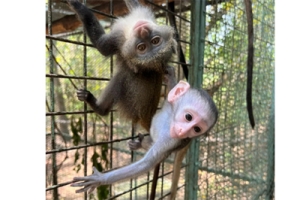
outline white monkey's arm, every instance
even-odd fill
[[[90,193],[97,187],[101,185],[107,185],[132,178],[134,178],[151,170],[167,156],[172,152],[173,148],[178,146],[180,144],[180,140],[174,139],[168,139],[166,140],[160,140],[163,142],[157,142],[153,145],[142,159],[131,164],[105,173],[101,173],[95,168],[93,168],[93,174],[89,176],[83,177],[76,177],[73,179],[75,183],[71,184],[72,187],[84,187],[75,192],[78,193],[87,191]]]

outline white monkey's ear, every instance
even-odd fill
[[[168,94],[168,101],[171,103],[178,99],[181,96],[190,88],[190,84],[189,83],[184,81],[180,81]]]

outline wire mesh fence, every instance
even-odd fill
[[[200,33],[191,29],[191,1],[175,0],[175,11],[171,13],[168,0],[160,1],[145,1],[155,12],[159,24],[170,24],[169,13],[175,14],[178,36],[177,40],[181,47],[188,67],[191,68],[190,64],[191,54],[204,56],[203,77],[203,86],[213,97],[219,110],[219,118],[217,124],[209,134],[198,138],[199,148],[193,150],[199,152],[199,159],[194,161],[198,169],[197,195],[197,199],[272,199],[274,188],[274,100],[273,96],[274,86],[274,0],[252,1],[254,32],[254,45],[255,49],[253,77],[253,110],[256,124],[253,130],[250,125],[246,106],[247,56],[247,24],[244,1],[236,0],[205,1],[205,21],[204,52],[191,52],[191,35]],[[126,141],[136,137],[137,132],[145,132],[140,126],[137,130],[133,129],[132,123],[122,117],[118,110],[114,109],[106,116],[98,116],[86,105],[76,98],[76,89],[86,88],[98,97],[114,73],[116,63],[113,57],[108,58],[101,55],[91,44],[88,38],[84,34],[81,26],[73,12],[69,10],[64,2],[48,0],[47,4],[46,47],[46,199],[150,199],[153,176],[152,171],[135,179],[107,186],[98,187],[92,194],[77,194],[74,189],[68,185],[74,177],[92,174],[92,166],[96,166],[101,172],[126,165],[140,159],[146,151],[130,152]],[[87,5],[92,8],[99,17],[99,22],[109,31],[114,18],[127,12],[122,1],[87,1]],[[167,199],[171,183],[173,154],[161,164],[156,190],[156,199]],[[185,194],[189,188],[185,181],[189,178],[185,169],[192,163],[184,159],[178,186],[177,199],[185,199]],[[177,80],[184,79],[184,74],[181,67],[182,61],[179,54],[172,57],[170,64],[176,68]],[[160,103],[164,100],[162,95]]]
[[[271,105],[275,103],[273,97],[274,85],[274,1],[252,1],[254,32],[254,46],[255,50],[253,76],[253,108],[256,124],[253,130],[248,119],[246,104],[246,90],[247,70],[246,66],[247,52],[247,24],[244,1],[229,1],[218,4],[206,6],[206,42],[204,59],[205,65],[203,84],[204,89],[213,83],[221,85],[214,95],[214,99],[218,106],[220,113],[218,124],[207,138],[203,138],[200,142],[199,169],[199,198],[204,199],[272,199],[273,191],[272,187],[274,179],[270,178],[274,169],[274,147],[272,143],[274,139],[274,121],[274,111]]]

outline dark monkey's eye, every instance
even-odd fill
[[[192,114],[186,114],[185,117],[187,121],[191,121],[193,119],[191,115]]]
[[[159,43],[160,41],[160,37],[158,36],[156,36],[151,39],[151,43],[155,45]]]
[[[201,132],[201,128],[200,128],[196,126],[195,128],[194,126],[194,131],[197,133]]]
[[[146,48],[146,44],[142,43],[140,43],[137,45],[137,49],[140,51],[144,51]]]

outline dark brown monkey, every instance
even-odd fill
[[[140,123],[145,129],[149,131],[152,118],[156,111],[159,101],[163,77],[167,67],[167,63],[177,48],[177,43],[174,38],[174,31],[172,27],[156,24],[153,12],[148,8],[140,5],[137,0],[127,0],[125,2],[130,11],[127,16],[116,19],[110,33],[105,33],[103,28],[99,23],[97,19],[91,11],[77,0],[68,0],[67,2],[76,13],[82,22],[87,33],[92,43],[99,51],[102,55],[107,56],[116,55],[117,67],[116,72],[101,95],[97,100],[94,95],[87,90],[81,89],[77,91],[78,99],[85,102],[97,113],[101,115],[107,115],[113,106],[117,105],[123,115],[129,119],[132,119],[134,123]]]

